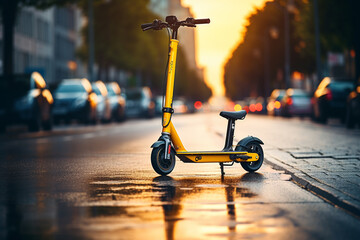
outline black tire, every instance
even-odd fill
[[[151,163],[154,170],[159,174],[163,176],[170,174],[173,170],[175,166],[176,159],[175,158],[175,152],[171,149],[170,159],[168,160],[165,159],[165,145],[161,145],[161,146],[153,148],[151,155]]]
[[[264,159],[264,155],[263,150],[260,144],[256,142],[253,141],[248,143],[247,142],[246,146],[240,146],[239,143],[235,150],[238,151],[246,151],[252,153],[256,153],[259,155],[259,159],[258,161],[250,162],[241,162],[241,166],[247,171],[250,172],[254,172],[258,170],[262,165]]]

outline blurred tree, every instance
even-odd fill
[[[360,41],[359,37],[360,27],[359,25],[360,21],[358,11],[360,7],[360,2],[356,0],[344,0],[340,2],[335,0],[318,0],[318,10],[320,34],[320,39],[322,54],[322,58],[325,58],[328,51],[335,51],[354,50],[356,59],[356,79],[359,78],[360,71],[359,67],[360,49]],[[302,40],[304,47],[302,55],[307,57],[309,63],[315,66],[315,52],[314,5],[312,0],[303,0],[300,9],[299,18],[294,23],[297,36]]]
[[[257,9],[248,18],[249,23],[246,27],[243,41],[238,46],[232,54],[232,56],[225,65],[224,74],[225,87],[227,96],[233,99],[239,99],[250,96],[268,96],[270,90],[277,88],[285,88],[284,69],[285,44],[284,15],[288,10],[290,25],[289,39],[290,53],[290,68],[291,72],[297,71],[309,74],[315,72],[315,46],[313,20],[314,11],[310,9],[310,5],[308,0],[294,0],[291,7],[287,4],[291,1],[285,0],[275,0],[266,3],[263,9]],[[278,29],[278,36],[276,39],[270,36],[273,28]],[[330,15],[326,18],[321,18],[324,24],[329,21]],[[334,42],[337,41],[334,35]],[[268,90],[265,88],[268,84]]]
[[[95,60],[99,67],[99,76],[106,76],[110,66],[114,66],[118,68],[131,72],[136,76],[136,80],[129,83],[150,86],[155,93],[160,93],[164,76],[163,76],[168,54],[168,37],[164,31],[156,31],[142,32],[140,26],[141,24],[151,22],[160,17],[153,13],[147,8],[149,0],[128,0],[116,1],[94,0],[94,24],[95,46]],[[192,82],[196,82],[199,91],[198,95],[203,94],[207,99],[210,91],[207,87],[195,74],[191,74],[187,63],[180,48],[179,50],[179,58],[177,62],[177,71],[176,92],[178,95],[195,97],[195,93],[188,89],[192,89]],[[78,50],[79,56],[85,61],[88,57],[88,41],[84,41],[84,43]],[[83,32],[84,39],[88,39],[88,29],[86,25]],[[87,14],[87,5],[83,4],[84,13]]]
[[[267,2],[263,9],[256,9],[248,18],[248,24],[246,27],[243,40],[232,53],[232,56],[225,65],[224,74],[224,82],[227,96],[234,100],[249,97],[264,96],[269,93],[269,89],[276,88],[281,88],[285,87],[284,76],[284,16],[285,7],[284,1],[280,0],[276,0],[273,2]],[[290,52],[292,68],[293,69],[297,62],[295,59],[298,55],[292,48]],[[291,46],[296,39],[292,37],[290,38]],[[294,18],[294,14],[291,14],[290,18]]]
[[[253,95],[264,96],[265,92],[266,66],[266,62],[269,61],[269,81],[270,89],[275,88],[285,88],[283,79],[284,49],[284,14],[288,0],[276,0],[266,3],[264,9],[258,9],[248,18],[249,23],[246,28],[243,40],[234,51],[231,57],[225,66],[224,77],[226,92],[227,96],[233,99],[237,99]],[[325,59],[327,51],[335,51],[354,50],[355,54],[356,75],[356,79],[359,79],[360,41],[359,35],[360,31],[360,20],[357,12],[360,6],[360,2],[355,0],[345,0],[340,2],[335,0],[318,0],[320,36],[322,52],[322,58]],[[294,0],[295,7],[290,14],[290,39],[291,71],[298,71],[309,74],[314,73],[316,64],[315,47],[314,12],[313,0]],[[276,40],[268,37],[268,30],[275,26],[279,31],[279,36]],[[269,51],[266,55],[266,41],[270,46]]]
[[[158,17],[147,8],[148,0],[130,0],[116,1],[94,0],[94,24],[95,46],[95,61],[99,67],[99,76],[107,75],[108,69],[112,66],[132,72],[138,78],[142,79],[142,84],[151,86],[160,87],[163,71],[159,66],[165,66],[167,54],[167,37],[165,32],[155,32],[151,34],[142,33],[140,26],[142,23],[151,22]],[[84,61],[88,59],[88,33],[88,26],[85,26],[83,33],[84,38],[86,39],[78,50],[78,54]],[[87,15],[87,4],[83,4],[84,14]]]

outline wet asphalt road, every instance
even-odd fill
[[[218,164],[187,164],[177,161],[174,172],[168,177],[159,177],[152,169],[150,162],[151,145],[158,137],[161,131],[160,118],[148,120],[132,120],[124,123],[90,127],[60,127],[50,134],[46,133],[0,136],[0,239],[243,239],[357,239],[360,233],[360,220],[337,208],[299,187],[291,181],[289,176],[264,164],[257,174],[248,174],[238,165],[225,169],[226,175],[221,178]],[[225,133],[226,123],[219,127],[218,115],[211,114],[175,115],[173,120],[184,145],[190,150],[220,150],[223,146],[223,139],[216,129],[223,129]],[[249,116],[245,121],[261,122],[262,127],[274,128],[274,119],[258,116]],[[265,134],[252,126],[256,136],[262,139],[271,139]],[[245,135],[236,138],[245,137],[252,129],[248,127]],[[297,124],[300,133],[303,125]],[[321,130],[317,129],[316,134],[321,134]],[[305,123],[307,128],[313,123]],[[289,142],[284,138],[283,145]],[[237,123],[237,127],[241,128],[241,123]],[[267,147],[265,142],[265,158]]]

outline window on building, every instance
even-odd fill
[[[50,37],[49,39],[50,30],[49,23],[40,18],[38,18],[37,21],[37,39],[40,41],[45,43],[49,43]]]
[[[69,7],[65,7],[63,8],[56,8],[55,11],[55,24],[58,26],[60,26],[68,30],[75,30],[75,10]]]
[[[19,13],[16,24],[15,31],[24,35],[28,37],[33,37],[33,13],[25,10],[21,10]]]

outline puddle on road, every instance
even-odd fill
[[[173,177],[159,177],[144,179],[133,179],[115,176],[109,177],[96,177],[88,180],[87,192],[60,194],[55,196],[36,194],[42,201],[42,205],[27,209],[28,217],[24,213],[22,220],[26,227],[22,236],[46,239],[54,238],[65,239],[202,239],[221,239],[260,238],[274,236],[281,229],[291,230],[296,225],[287,218],[282,217],[287,213],[276,207],[265,204],[258,194],[246,186],[255,184],[257,192],[266,186],[265,180],[270,180],[259,173],[248,174],[228,176],[222,179],[217,175],[205,175],[198,177],[187,177],[183,175]],[[289,181],[288,175],[277,172],[277,179],[281,181]],[[271,177],[276,173],[270,172]]]
[[[292,227],[293,223],[283,219],[279,220],[285,213],[277,208],[266,206],[258,199],[258,195],[242,185],[246,182],[261,185],[265,179],[262,174],[255,173],[253,174],[245,174],[241,177],[228,176],[223,179],[216,179],[212,176],[204,177],[158,177],[148,180],[124,181],[120,178],[112,177],[103,177],[91,179],[88,192],[88,198],[84,201],[74,203],[75,208],[82,209],[85,215],[78,216],[74,219],[69,231],[86,238],[107,239],[206,239],[259,238],[278,232],[278,228]],[[288,180],[285,174],[281,174],[284,181]]]

